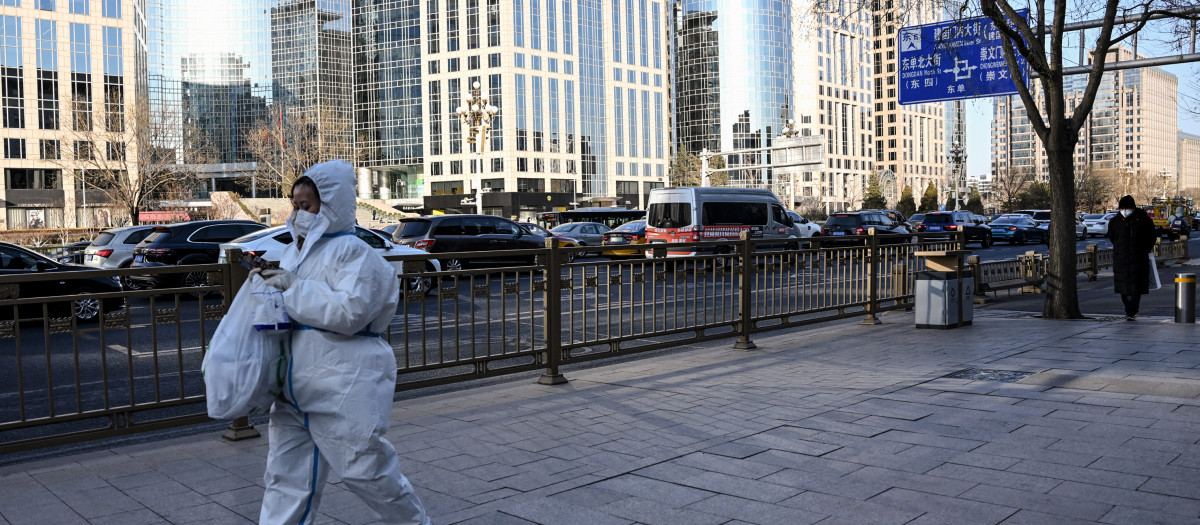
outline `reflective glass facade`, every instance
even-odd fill
[[[768,147],[779,131],[781,109],[793,93],[793,69],[790,2],[778,0],[679,0],[672,22],[675,115],[678,147],[696,154],[705,148],[712,151]],[[765,182],[766,173],[735,172],[732,179],[745,178],[744,182]],[[730,165],[762,163],[764,158],[729,159]],[[627,59],[632,62],[638,55],[627,54]],[[626,41],[634,38],[629,30]]]
[[[351,107],[351,9],[350,0],[148,0],[148,88],[151,102],[163,110],[179,112],[188,141],[179,153],[187,161],[190,149],[210,145],[217,154],[216,162],[254,162],[250,144],[253,127],[274,125],[278,130],[291,130],[298,122],[319,138],[330,158],[352,158]]]

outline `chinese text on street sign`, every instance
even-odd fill
[[[975,18],[900,28],[899,37],[898,77],[900,82],[899,99],[901,104],[910,104],[1015,94],[1016,88],[1004,57],[1002,39],[992,20],[986,17]],[[1022,82],[1027,82],[1028,70],[1025,59],[1018,54],[1016,59]],[[1017,11],[1022,18],[1028,19],[1028,9]]]

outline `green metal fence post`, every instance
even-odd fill
[[[739,316],[738,328],[739,332],[739,338],[732,347],[739,350],[749,350],[757,348],[751,339],[751,332],[753,325],[752,297],[754,264],[752,252],[753,248],[750,238],[750,232],[744,230],[740,235],[737,257],[740,261],[740,284],[738,292]]]
[[[223,309],[227,313],[231,303],[238,292],[245,284],[249,276],[249,271],[241,264],[242,250],[235,248],[226,251],[226,267],[222,272],[224,276],[223,283]],[[222,437],[231,441],[236,441],[261,437],[261,435],[252,424],[248,422],[248,417],[243,416],[232,421],[222,433]]]
[[[870,227],[868,232],[866,261],[863,262],[866,266],[867,290],[867,315],[861,324],[866,325],[877,325],[882,323],[877,316],[879,309],[879,296],[878,292],[879,286],[879,262],[881,258],[879,241],[876,228]]]
[[[544,313],[544,334],[546,349],[545,361],[546,367],[537,382],[544,385],[553,385],[564,384],[569,381],[560,373],[562,346],[561,319],[561,279],[561,254],[559,250],[559,239],[555,237],[550,237],[544,240],[547,251],[545,260],[544,293],[543,299]]]

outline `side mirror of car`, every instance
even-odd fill
[[[34,271],[38,272],[42,272],[47,270],[51,268],[50,264],[43,261],[39,261],[35,263]]]

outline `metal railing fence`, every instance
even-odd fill
[[[680,244],[635,245],[621,248],[633,258],[595,258],[611,247],[561,247],[551,238],[544,249],[389,256],[403,268],[399,278],[429,286],[402,286],[396,313],[385,335],[397,354],[398,391],[524,372],[542,371],[540,383],[562,383],[561,366],[681,345],[737,337],[735,348],[753,348],[753,334],[859,316],[870,325],[884,311],[912,307],[915,276],[925,267],[915,252],[961,248],[963,238],[874,234],[849,238],[815,238],[798,244],[748,238]],[[209,339],[247,275],[236,253],[229,253],[231,263],[73,272],[45,272],[0,276],[0,453],[206,421],[200,365]],[[148,274],[169,275],[206,271],[205,286],[50,296],[25,291],[76,278],[110,278]],[[1023,255],[1021,261],[975,262],[977,286],[1026,277],[1044,268],[1044,258]],[[471,263],[500,255],[507,259],[453,270],[428,272],[429,259],[463,259]],[[1110,252],[1091,249],[1081,254],[1081,272],[1111,263]],[[1186,257],[1186,248],[1163,242],[1159,257]],[[95,306],[95,314],[84,320],[72,307],[84,301]],[[678,246],[690,246],[698,255],[675,258],[666,255]]]

